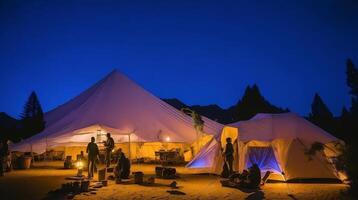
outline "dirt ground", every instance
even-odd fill
[[[109,181],[109,186],[100,188],[92,194],[90,193],[83,193],[75,196],[74,199],[150,199],[154,200],[177,199],[223,199],[227,200],[234,199],[239,199],[258,200],[263,199],[314,200],[335,199],[333,200],[347,199],[343,192],[347,189],[347,185],[341,184],[304,184],[268,183],[258,191],[242,191],[237,189],[221,187],[220,178],[213,175],[201,175],[179,166],[177,170],[180,176],[176,181],[179,187],[176,191],[180,191],[180,194],[171,194],[167,191],[173,190],[168,186],[173,180],[155,179],[155,184],[151,186],[143,186],[132,184],[115,184],[114,181]],[[6,174],[5,177],[0,177],[0,188],[1,200],[10,199],[53,199],[54,197],[48,194],[49,191],[59,189],[63,183],[67,182],[66,177],[75,175],[77,170],[67,170],[61,169],[62,162],[45,162],[35,164],[35,168],[27,170],[17,170]],[[146,179],[154,175],[155,165],[132,165],[132,171],[143,171]]]

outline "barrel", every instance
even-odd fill
[[[30,156],[23,156],[19,158],[18,159],[18,168],[21,169],[29,169],[31,165],[32,157]]]

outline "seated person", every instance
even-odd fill
[[[229,177],[230,181],[231,181],[239,183],[241,181],[246,180],[249,173],[246,169],[241,173],[235,173],[229,176],[231,177]]]
[[[121,148],[119,148],[117,152],[118,156],[117,165],[116,165],[114,173],[116,178],[124,179],[128,179],[130,172],[130,164],[129,159],[125,157],[124,153],[123,153]]]
[[[251,189],[258,188],[261,182],[261,172],[257,164],[253,164],[248,170],[248,173],[246,177],[242,176],[243,179],[241,179],[238,186],[240,187],[249,188]]]
[[[248,170],[250,170],[249,173],[248,179],[249,179],[252,185],[252,186],[257,187],[258,187],[261,182],[261,172],[257,164],[255,164]]]

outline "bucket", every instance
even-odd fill
[[[143,172],[135,172],[133,173],[134,175],[134,183],[137,184],[142,184],[143,182],[143,176],[144,176]]]
[[[163,167],[161,167],[157,166],[156,168],[155,166],[156,177],[160,178],[163,177]]]

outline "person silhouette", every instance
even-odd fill
[[[110,133],[107,133],[107,139],[104,143],[105,148],[106,150],[105,159],[106,163],[106,167],[110,167],[111,161],[111,153],[115,146],[113,138],[112,138]]]
[[[95,167],[96,160],[99,156],[99,150],[97,144],[95,142],[95,138],[93,137],[91,137],[91,141],[87,146],[86,153],[88,153],[88,177],[89,179],[93,178],[94,171]]]
[[[227,141],[224,154],[225,156],[225,162],[226,162],[228,166],[230,176],[233,172],[233,162],[234,158],[233,153],[234,155],[234,150],[232,142],[230,137],[226,138],[226,143]]]

